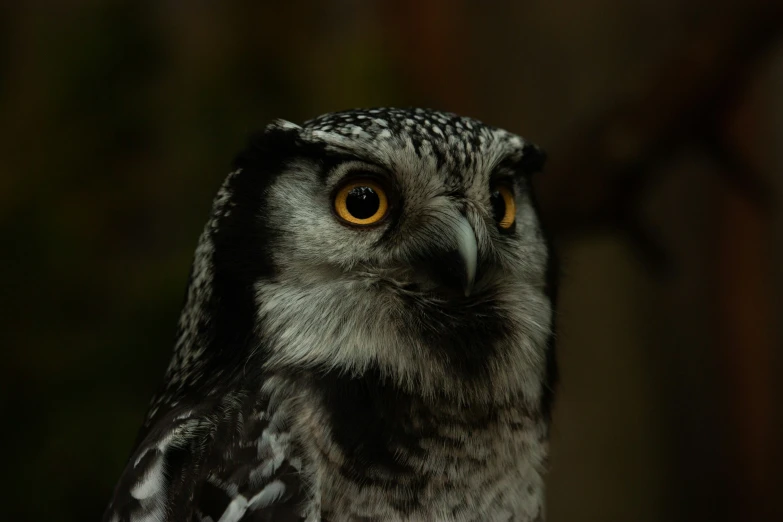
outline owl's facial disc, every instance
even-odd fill
[[[433,396],[444,392],[462,400],[510,400],[521,391],[536,397],[544,363],[543,351],[550,334],[551,308],[547,293],[548,253],[532,197],[530,176],[540,168],[539,151],[516,136],[471,120],[429,111],[384,110],[315,120],[300,128],[287,125],[272,129],[262,149],[259,145],[247,154],[253,160],[241,180],[262,181],[267,171],[274,173],[261,192],[260,205],[251,206],[244,192],[236,190],[237,206],[220,207],[220,216],[233,220],[243,217],[261,229],[257,235],[237,235],[236,246],[226,257],[228,269],[243,268],[255,238],[263,240],[263,269],[252,283],[258,326],[270,354],[266,368],[333,368],[357,376],[372,368],[408,391]]]

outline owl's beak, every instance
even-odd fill
[[[466,297],[470,295],[475,279],[477,264],[477,242],[474,230],[468,221],[466,217],[460,214],[459,218],[456,223],[455,232],[457,243],[457,250],[464,266],[464,274],[463,289]]]
[[[455,297],[459,295],[469,296],[472,291],[477,271],[478,255],[478,247],[475,233],[467,218],[460,213],[455,213],[432,229],[430,233],[436,234],[426,247],[414,254],[409,261],[415,269],[416,273],[425,279],[419,281],[423,287],[449,297]]]

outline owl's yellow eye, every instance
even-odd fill
[[[514,195],[512,189],[505,185],[499,184],[492,191],[490,197],[490,201],[492,208],[494,217],[501,229],[510,229],[514,223],[516,211]]]
[[[386,193],[379,184],[371,180],[354,180],[341,187],[336,194],[334,201],[335,212],[341,219],[350,224],[364,226],[376,224],[386,216],[388,208],[388,201]]]

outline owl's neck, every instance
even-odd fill
[[[314,400],[321,404],[313,404],[302,437],[315,446],[322,492],[334,489],[334,494],[324,494],[324,498],[340,499],[339,502],[350,502],[351,494],[345,493],[355,490],[357,495],[365,495],[362,484],[372,484],[384,492],[384,498],[399,506],[387,508],[419,513],[424,519],[437,519],[432,510],[462,509],[448,503],[459,497],[483,506],[487,496],[502,490],[508,498],[502,508],[515,513],[524,512],[537,513],[543,498],[543,477],[547,452],[547,420],[544,416],[512,404],[490,406],[458,405],[444,398],[429,400],[409,394],[383,381],[374,373],[355,378],[331,374],[317,377],[311,383]],[[330,508],[340,512],[350,507],[335,505]]]

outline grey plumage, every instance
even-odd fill
[[[279,120],[253,138],[219,191],[197,248],[173,357],[160,392],[154,398],[139,439],[104,517],[108,521],[174,520],[249,521],[254,520],[403,521],[543,520],[543,477],[546,468],[548,427],[555,368],[553,347],[554,269],[531,192],[530,176],[541,168],[542,152],[518,136],[457,115],[421,109],[371,109],[328,114],[299,126]],[[353,209],[388,200],[388,210],[378,207],[379,220],[368,225],[346,222],[335,203],[349,180],[363,180],[362,192],[349,192]]]

